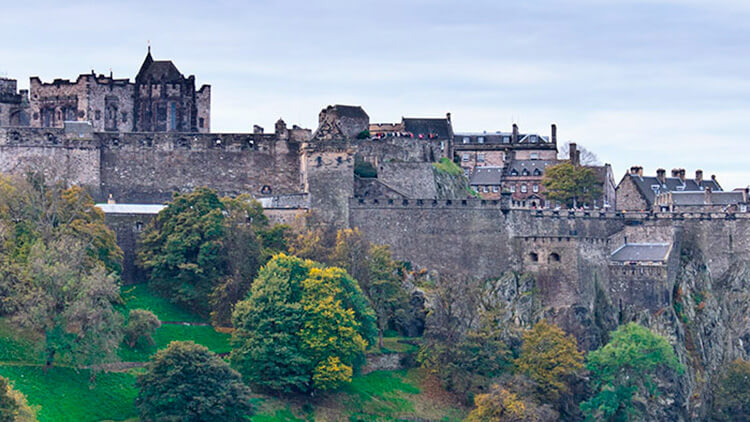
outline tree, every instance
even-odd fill
[[[629,323],[614,331],[608,344],[588,354],[586,366],[590,373],[590,383],[595,395],[580,406],[586,417],[590,420],[629,420],[637,417],[641,413],[636,407],[636,397],[655,396],[659,392],[655,380],[656,373],[661,370],[672,371],[679,374],[684,371],[675,354],[672,347],[665,339],[646,328],[635,323]]]
[[[37,422],[37,416],[36,418],[37,408],[29,405],[25,396],[20,392],[14,389],[6,378],[0,377],[0,422]]]
[[[345,229],[338,231],[332,258],[334,264],[346,269],[357,281],[359,285],[369,300],[376,314],[378,327],[378,346],[383,348],[383,333],[390,326],[395,325],[397,319],[405,319],[408,297],[407,292],[403,289],[398,273],[398,266],[391,256],[390,249],[384,245],[371,245],[364,237],[357,227],[353,229]]]
[[[540,399],[553,401],[557,400],[561,394],[569,391],[569,379],[583,367],[583,354],[578,351],[576,339],[571,335],[566,335],[559,327],[542,320],[531,329],[524,333],[520,356],[515,362],[519,372],[524,374],[538,384]]]
[[[190,422],[213,421],[247,421],[252,416],[251,391],[242,383],[240,375],[223,360],[203,346],[188,342],[175,342],[170,343],[168,347],[157,352],[146,365],[144,374],[139,376],[136,383],[139,390],[136,402],[142,421],[179,421]]]
[[[208,299],[217,280],[223,279],[226,274],[226,256],[222,247],[222,241],[224,234],[224,205],[214,191],[206,188],[200,188],[188,194],[177,194],[149,225],[142,237],[142,242],[138,255],[140,264],[149,273],[149,283],[155,291],[177,304],[194,309],[200,314],[206,316],[210,313]]]
[[[129,312],[128,323],[125,328],[124,332],[127,343],[132,348],[141,340],[150,346],[155,344],[152,336],[156,330],[161,326],[161,322],[155,314],[147,310],[139,309],[134,309]]]
[[[231,317],[233,308],[236,303],[246,297],[252,283],[262,263],[261,248],[258,232],[266,228],[268,221],[260,204],[247,196],[243,195],[236,198],[221,198],[224,207],[223,234],[221,241],[226,265],[224,278],[220,281],[216,282],[209,299],[212,323],[218,326],[227,326],[231,324]]]
[[[590,151],[581,145],[577,145],[577,149],[580,153],[580,165],[589,166],[593,166],[600,165],[600,161],[596,154]],[[558,155],[559,159],[566,160],[570,158],[570,146],[571,142],[567,142],[561,146]]]
[[[376,334],[374,314],[358,285],[345,271],[339,268],[324,268],[312,261],[281,254],[276,256],[262,268],[253,284],[249,297],[236,305],[233,317],[234,331],[232,341],[234,347],[231,354],[231,362],[243,375],[246,381],[260,389],[281,392],[308,392],[331,389],[351,380],[352,371],[362,362],[366,345],[372,342]]]
[[[120,300],[117,279],[112,273],[108,274],[101,263],[91,267],[87,250],[78,240],[64,236],[47,244],[41,241],[36,241],[29,252],[27,275],[24,284],[16,289],[19,297],[17,310],[13,317],[19,324],[43,334],[47,357],[45,369],[52,366],[58,353],[76,364],[90,365],[116,360],[116,350],[122,339],[122,317],[112,305]]]
[[[750,362],[738,359],[726,365],[715,384],[713,412],[712,416],[714,420],[723,421],[750,421]]]
[[[601,196],[602,192],[601,182],[597,178],[596,174],[591,168],[579,166],[574,166],[568,162],[564,162],[547,168],[542,183],[546,191],[546,195],[548,199],[558,201],[569,207],[577,207],[584,204],[591,204]]]
[[[522,394],[512,391],[512,389],[502,385],[494,384],[490,388],[488,393],[477,395],[474,401],[475,407],[466,419],[467,422],[549,422],[560,420],[558,416],[549,406],[542,406]]]

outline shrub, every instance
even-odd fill
[[[433,167],[440,172],[449,174],[453,176],[459,176],[463,175],[463,171],[456,163],[445,157],[442,157],[437,163],[433,163]]]
[[[149,345],[155,344],[152,336],[155,332],[157,328],[161,327],[161,322],[155,314],[147,310],[139,309],[133,309],[129,313],[128,323],[125,328],[125,339],[128,345],[132,348],[141,340]]]

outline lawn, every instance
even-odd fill
[[[138,392],[134,386],[135,376],[129,373],[98,373],[95,385],[89,383],[90,374],[88,370],[75,370],[70,368],[54,367],[45,374],[40,366],[0,366],[0,374],[12,380],[16,388],[25,394],[32,405],[42,405],[38,415],[40,422],[51,422],[70,421],[83,422],[107,420],[120,421],[138,416],[133,402]]]
[[[188,310],[183,309],[150,291],[146,284],[122,286],[121,290],[121,297],[125,303],[123,311],[124,314],[133,309],[145,309],[154,313],[162,321],[199,322],[206,322],[206,320]]]

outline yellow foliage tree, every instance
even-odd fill
[[[569,390],[568,382],[570,377],[580,370],[583,366],[583,354],[578,350],[576,339],[571,335],[567,335],[557,326],[549,323],[545,320],[541,320],[534,327],[523,334],[523,343],[520,356],[516,361],[517,370],[526,375],[538,384],[542,397],[549,400],[556,400],[560,394]]]
[[[515,394],[496,384],[491,387],[490,393],[477,395],[475,398],[475,407],[467,417],[466,422],[514,422],[529,421],[533,420],[532,416],[528,410],[526,404]]]

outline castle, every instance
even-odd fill
[[[463,272],[474,277],[493,278],[512,270],[535,274],[544,306],[558,310],[565,326],[583,337],[602,334],[584,328],[590,323],[598,289],[604,291],[620,318],[669,306],[677,273],[681,245],[686,241],[700,249],[717,275],[727,271],[735,258],[750,259],[750,223],[746,192],[723,192],[716,179],[687,179],[678,169],[670,179],[660,169],[655,177],[644,176],[640,167],[631,168],[616,190],[610,165],[595,167],[602,185],[602,198],[578,210],[559,209],[545,200],[541,183],[546,167],[566,160],[557,159],[557,127],[552,124],[549,136],[521,132],[516,124],[509,132],[454,133],[450,114],[439,118],[405,118],[395,123],[374,123],[360,106],[333,105],[321,110],[315,131],[277,121],[272,133],[256,126],[252,133],[215,134],[209,132],[209,87],[194,92],[194,77],[184,78],[170,62],[153,61],[149,52],[134,82],[83,74],[75,84],[58,81],[37,86],[32,77],[30,125],[24,126],[17,113],[0,128],[0,173],[21,174],[42,170],[49,180],[85,186],[98,202],[115,202],[102,206],[126,254],[124,280],[133,282],[138,275],[133,263],[137,237],[144,225],[173,194],[208,185],[224,195],[250,194],[260,200],[272,220],[291,223],[298,215],[314,214],[317,220],[339,227],[358,227],[371,241],[390,245],[397,257],[418,266],[448,273]],[[437,164],[443,157],[457,162],[465,174],[446,174]],[[570,163],[580,165],[575,145],[571,145]],[[10,97],[19,108],[23,93]]]

